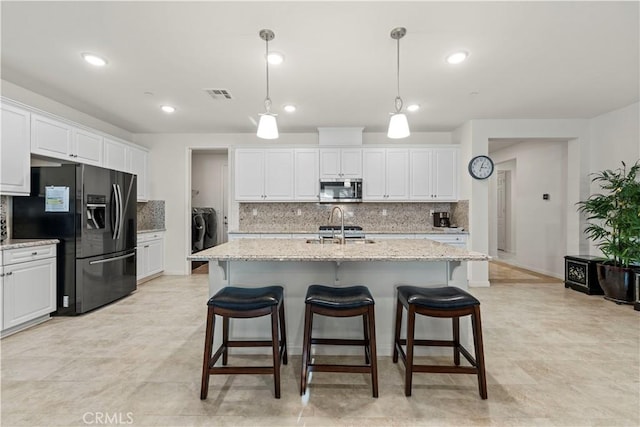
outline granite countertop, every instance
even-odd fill
[[[166,228],[154,228],[150,229],[143,229],[137,230],[138,235],[139,234],[142,233],[146,233],[157,232],[166,231]]]
[[[488,255],[439,243],[428,239],[421,240],[409,239],[396,239],[375,241],[369,244],[363,243],[350,243],[343,245],[332,243],[308,243],[303,239],[238,239],[210,248],[187,257],[188,260],[257,261],[483,261],[491,259]]]
[[[370,229],[364,230],[365,235],[372,234],[469,234],[469,232],[465,230],[461,230],[458,228],[439,228],[436,227],[432,228],[419,229],[405,230],[372,230]],[[312,231],[308,230],[292,230],[284,231],[280,230],[246,231],[229,231],[228,234],[318,234],[318,229]]]
[[[60,243],[58,239],[8,239],[0,243],[0,250],[4,250],[20,248],[40,246]]]

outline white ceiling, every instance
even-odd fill
[[[386,130],[388,115],[393,109],[396,85],[396,45],[388,33],[396,26],[407,27],[407,35],[401,41],[401,94],[406,104],[419,102],[422,110],[408,115],[412,131],[451,131],[469,119],[504,118],[589,118],[639,101],[640,28],[639,2],[237,2],[1,2],[1,78],[32,90],[132,132],[253,132],[265,95],[264,43],[258,36],[259,29],[271,28],[277,36],[269,47],[286,55],[284,64],[271,67],[271,96],[281,132],[314,132],[318,126],[363,126],[370,132]],[[79,53],[89,51],[104,55],[110,63],[100,70],[83,63]],[[459,49],[470,51],[470,58],[459,66],[446,65],[444,56]],[[213,100],[203,91],[206,87],[228,89],[235,99],[229,101]],[[158,106],[167,103],[178,107],[173,116],[160,112]],[[292,115],[281,111],[285,103],[295,103],[299,110]]]

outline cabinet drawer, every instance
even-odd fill
[[[137,235],[137,242],[138,246],[139,244],[154,240],[161,239],[164,237],[164,233],[160,232],[151,232],[149,233],[141,233]]]
[[[3,252],[2,259],[4,266],[24,262],[54,257],[56,256],[56,245],[46,245],[44,246],[36,246],[21,248],[10,249],[2,251]]]

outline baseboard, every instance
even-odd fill
[[[479,281],[469,281],[468,284],[469,287],[490,287],[490,283],[489,280],[481,280]]]

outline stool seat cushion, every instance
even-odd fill
[[[251,288],[227,286],[222,289],[209,299],[207,305],[228,310],[249,311],[276,305],[283,300],[283,286],[271,286],[255,288]]]
[[[436,309],[456,309],[469,307],[481,304],[477,299],[462,289],[453,286],[435,287],[399,286],[397,289],[399,299],[403,305],[414,304],[422,307]]]
[[[369,290],[366,286],[334,287],[319,285],[312,285],[308,287],[305,303],[333,309],[349,309],[362,307],[374,304],[374,300]]]

